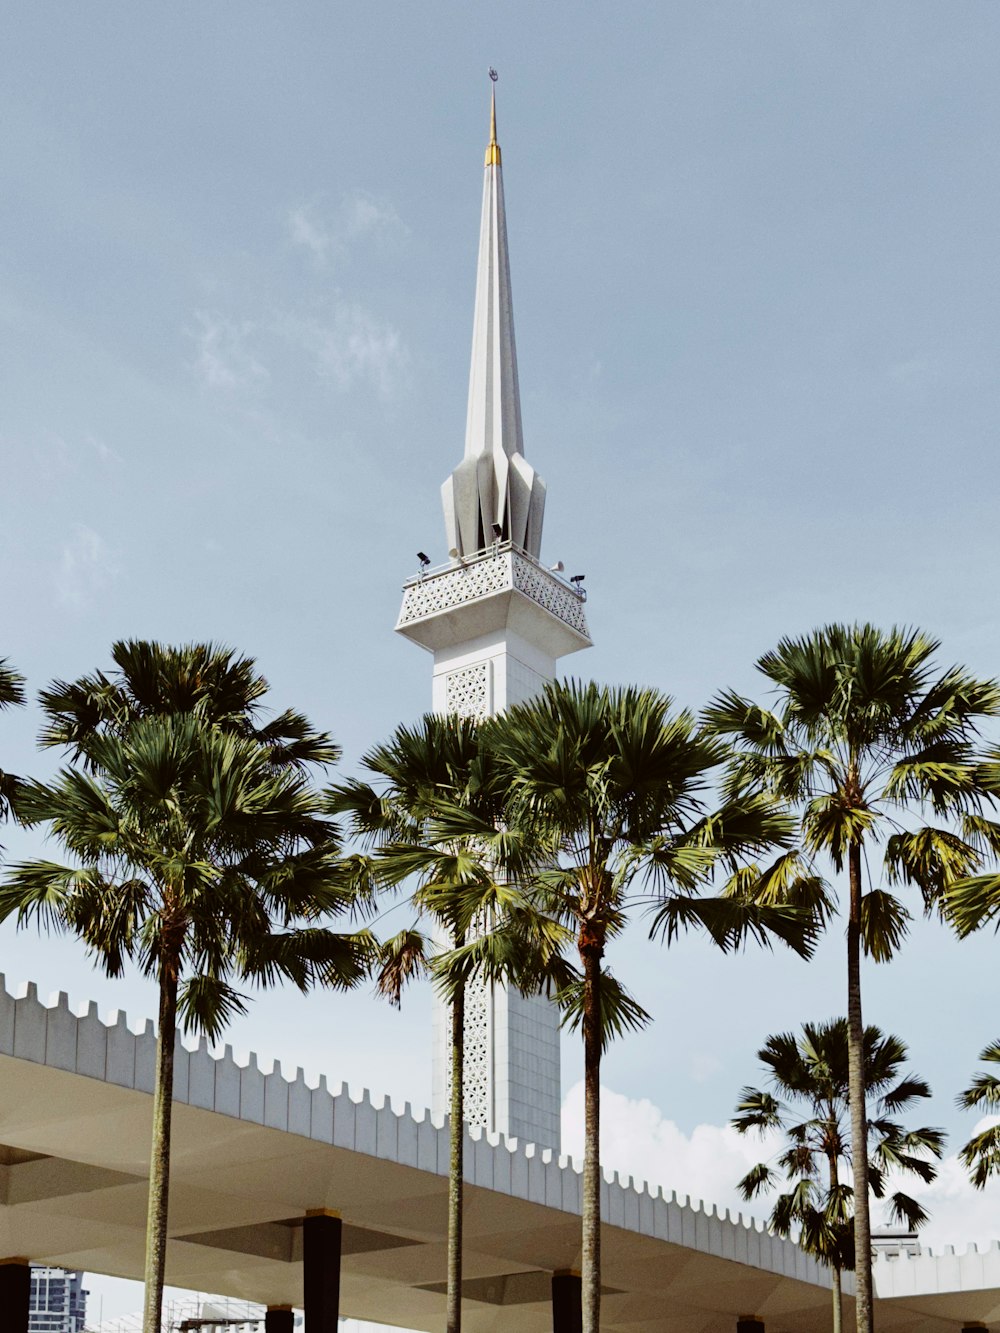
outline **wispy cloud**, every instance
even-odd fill
[[[373,241],[391,248],[402,243],[409,237],[410,231],[390,202],[360,190],[355,190],[344,196],[339,205],[331,210],[316,202],[302,203],[291,209],[287,216],[288,233],[293,244],[307,250],[318,263],[324,266],[338,259],[344,261],[354,243]]]
[[[334,245],[334,235],[314,214],[308,206],[300,206],[290,211],[288,218],[288,225],[290,237],[293,243],[310,251],[319,262],[325,263]]]
[[[75,524],[70,537],[61,548],[53,577],[57,598],[64,605],[78,609],[87,605],[94,597],[112,584],[118,576],[118,569],[102,536],[93,529],[82,524]]]
[[[408,365],[408,354],[398,329],[380,321],[361,305],[342,301],[334,309],[329,319],[287,317],[280,321],[280,329],[288,340],[299,345],[311,355],[319,373],[332,381],[339,390],[346,391],[359,384],[366,384],[384,397],[391,395]]]
[[[92,450],[101,464],[107,467],[123,462],[121,455],[104,440],[89,432],[85,438],[85,442]]]
[[[253,321],[235,321],[215,312],[200,310],[195,312],[196,328],[188,331],[196,346],[195,370],[210,388],[225,390],[249,387],[268,378],[268,372],[250,349],[250,343],[259,328]]]
[[[361,191],[355,191],[345,199],[342,208],[347,234],[352,239],[376,237],[389,242],[397,242],[409,237],[409,229],[391,204]]]

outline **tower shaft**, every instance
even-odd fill
[[[537,696],[555,676],[559,658],[591,646],[581,593],[540,561],[545,485],[524,458],[500,152],[496,139],[494,110],[486,159],[466,437],[464,457],[442,488],[450,562],[407,581],[396,630],[434,654],[432,704],[434,712],[483,719]],[[511,989],[474,981],[466,993],[464,1089],[467,1122],[552,1149],[559,1149],[560,1086],[558,1013],[548,998],[523,996]],[[449,1017],[445,1006],[436,1000],[432,1107],[443,1114],[449,1105]]]

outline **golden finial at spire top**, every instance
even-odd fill
[[[486,167],[501,165],[501,154],[496,135],[495,87],[498,77],[497,71],[491,67],[489,73],[493,87],[491,95],[490,141],[486,151],[485,162]]]

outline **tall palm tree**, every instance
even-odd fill
[[[24,678],[9,665],[7,659],[0,659],[0,710],[15,705],[20,705],[25,702],[24,685]],[[16,781],[13,775],[7,773],[0,769],[0,821],[8,816],[15,789]]]
[[[428,714],[414,727],[400,726],[388,742],[369,751],[361,761],[373,781],[352,780],[337,787],[332,810],[350,815],[353,834],[377,852],[367,866],[374,886],[393,889],[409,882],[413,908],[432,927],[429,937],[413,926],[387,941],[382,953],[379,989],[397,1004],[403,983],[418,972],[433,971],[446,953],[463,948],[472,933],[495,927],[505,899],[500,874],[501,861],[508,871],[515,862],[510,833],[503,827],[503,796],[480,740],[480,727],[474,720]],[[465,1000],[469,973],[446,992],[450,1015],[450,1143],[446,1309],[446,1333],[460,1332],[462,1267]],[[442,828],[441,819],[457,814],[475,825],[472,831]]]
[[[144,1333],[159,1333],[166,1244],[174,1050],[177,1027],[218,1038],[228,1018],[246,1008],[239,982],[269,986],[288,979],[303,989],[315,981],[348,988],[365,975],[373,944],[365,932],[336,934],[317,923],[352,906],[352,893],[341,862],[337,827],[326,815],[326,796],[312,785],[307,763],[242,728],[217,724],[205,707],[173,713],[134,709],[125,714],[113,709],[66,740],[76,761],[49,783],[22,782],[17,793],[18,815],[28,824],[46,823],[69,855],[67,864],[36,859],[13,866],[0,890],[0,917],[76,933],[109,975],[119,975],[130,961],[159,985],[159,1010],[145,1272]],[[323,755],[336,753],[331,741],[312,733]]]
[[[981,764],[977,749],[981,719],[1000,713],[1000,687],[995,681],[978,679],[959,666],[939,670],[932,660],[939,644],[919,631],[833,624],[800,639],[785,638],[756,664],[777,695],[770,708],[729,691],[719,695],[705,712],[706,725],[716,734],[730,739],[739,751],[730,771],[728,794],[767,791],[797,808],[801,840],[808,854],[828,856],[838,874],[847,866],[847,999],[852,1142],[867,1142],[861,991],[861,951],[881,962],[892,957],[906,933],[910,913],[885,885],[916,884],[927,912],[939,911],[946,886],[978,869],[985,854],[1000,851],[1000,826],[985,816],[1000,790],[996,772]],[[858,1333],[873,1333],[870,1211],[864,1157],[858,1154],[853,1162]],[[863,889],[864,861],[875,886]]]
[[[672,939],[683,926],[704,925],[721,948],[733,947],[750,935],[766,942],[772,930],[804,952],[809,949],[809,928],[798,911],[779,902],[763,904],[744,895],[708,900],[697,895],[718,862],[735,870],[740,858],[788,841],[790,824],[770,799],[756,795],[731,801],[722,809],[707,815],[703,802],[708,775],[725,758],[724,746],[699,732],[690,713],[671,714],[671,700],[653,690],[617,689],[572,683],[551,684],[542,696],[488,723],[484,732],[504,795],[504,822],[546,866],[521,881],[537,907],[534,923],[556,922],[572,933],[579,962],[578,974],[558,995],[573,1024],[582,1027],[585,1071],[585,1142],[582,1221],[582,1299],[584,1333],[597,1333],[600,1326],[600,1069],[603,1047],[612,1035],[645,1022],[646,1014],[605,967],[606,943],[624,930],[632,911],[653,910],[652,931]],[[493,965],[501,976],[508,968],[509,950]]]
[[[820,1024],[804,1023],[801,1036],[785,1033],[769,1037],[757,1056],[767,1071],[774,1091],[745,1087],[732,1124],[742,1134],[780,1132],[785,1142],[774,1167],[765,1161],[754,1166],[738,1184],[745,1201],[778,1190],[768,1224],[778,1236],[797,1235],[801,1247],[831,1267],[833,1292],[833,1333],[842,1332],[841,1272],[854,1269],[853,1190],[843,1177],[855,1156],[849,1132],[848,1025],[844,1018]],[[884,1199],[891,1174],[910,1173],[927,1183],[937,1174],[930,1160],[942,1157],[944,1137],[940,1130],[926,1127],[909,1131],[895,1118],[931,1093],[927,1083],[902,1071],[908,1052],[901,1040],[867,1025],[863,1042],[865,1085],[869,1100],[867,1170],[871,1191],[877,1199]],[[914,1198],[898,1190],[889,1195],[890,1217],[916,1231],[928,1214]]]

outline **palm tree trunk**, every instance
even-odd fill
[[[832,1333],[842,1333],[842,1292],[841,1269],[835,1265],[832,1270]]]
[[[447,1333],[460,1333],[462,1309],[462,1265],[464,1106],[464,1036],[465,994],[463,986],[453,998],[451,1005],[451,1085],[450,1108],[450,1163],[449,1176],[446,1323]]]
[[[157,1041],[145,1255],[143,1333],[161,1333],[162,1303],[167,1235],[171,1126],[178,983],[177,966],[173,960],[165,959],[161,965],[158,1036]]]
[[[864,1076],[864,1035],[861,1000],[861,906],[862,898],[861,845],[853,841],[849,849],[850,907],[847,936],[848,942],[848,1066],[855,1229],[856,1317],[856,1333],[873,1333],[873,1309],[866,1108]]]
[[[835,1262],[832,1266],[832,1333],[842,1333],[842,1318],[843,1312],[841,1267]],[[830,1191],[832,1197],[839,1184],[838,1161],[835,1149],[827,1149]]]
[[[582,1211],[582,1333],[599,1333],[601,1298],[601,1244],[600,1089],[601,1035],[599,996],[601,949],[591,945],[581,948],[584,976],[584,1002],[583,1025],[585,1070],[585,1140]]]

